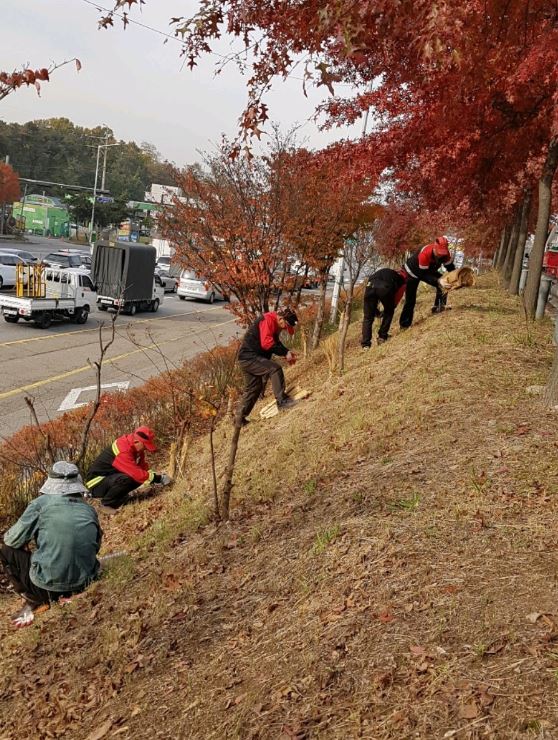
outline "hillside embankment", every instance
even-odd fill
[[[5,617],[15,608],[15,598],[0,600],[0,738],[14,740],[31,737],[122,738],[513,738],[558,737],[558,613],[557,604],[558,514],[557,419],[525,388],[545,383],[553,355],[550,322],[527,326],[517,300],[507,296],[489,274],[475,288],[452,296],[453,311],[432,317],[429,312],[432,291],[423,291],[415,326],[366,353],[359,349],[357,325],[352,326],[343,378],[329,379],[327,363],[319,353],[289,374],[313,394],[297,408],[268,421],[255,420],[241,433],[231,523],[217,527],[211,521],[208,443],[201,439],[191,448],[188,478],[177,482],[171,493],[130,506],[105,521],[105,552],[127,549],[129,555],[114,560],[105,577],[67,607],[53,609],[25,631],[11,633]],[[222,471],[232,426],[226,420],[215,435]]]

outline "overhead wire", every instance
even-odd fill
[[[125,14],[103,6],[93,0],[81,0],[99,11],[108,13],[124,20],[129,23],[137,26],[178,43],[184,48],[184,42],[175,35],[166,32],[154,27],[131,18],[127,13]],[[232,60],[232,56],[219,53],[212,50],[204,52],[224,60]],[[289,74],[284,77],[284,79],[294,79],[299,81],[306,82],[305,78]],[[355,85],[348,83],[339,83],[338,81],[337,86],[350,87],[355,88]],[[245,49],[240,52],[235,53],[233,57],[249,51],[249,49]]]

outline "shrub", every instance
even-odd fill
[[[179,368],[170,370],[150,379],[141,386],[127,391],[102,395],[100,407],[91,426],[85,457],[80,467],[84,475],[94,458],[117,437],[129,432],[141,424],[147,424],[153,428],[163,448],[187,436],[197,436],[206,433],[213,419],[226,413],[228,395],[238,393],[240,378],[236,365],[237,341],[226,346],[214,348],[186,362]],[[51,463],[51,452],[55,459],[75,460],[80,448],[84,425],[91,407],[87,404],[43,425],[24,427],[0,446],[0,529],[4,528],[19,516],[29,501],[35,497]]]

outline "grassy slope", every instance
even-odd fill
[[[414,328],[369,353],[359,352],[356,326],[348,350],[348,371],[340,382],[327,383],[327,367],[317,359],[297,371],[301,384],[314,390],[311,399],[277,420],[255,423],[242,433],[233,522],[225,527],[204,526],[210,478],[205,444],[192,451],[192,478],[170,496],[131,506],[106,524],[108,550],[126,545],[135,555],[115,563],[108,576],[66,610],[54,609],[29,630],[3,636],[0,694],[0,725],[8,738],[68,736],[159,738],[450,737],[498,737],[557,737],[558,629],[555,624],[557,529],[556,416],[541,410],[537,399],[526,394],[525,386],[545,382],[552,354],[548,322],[527,331],[515,300],[505,297],[489,276],[476,289],[455,296],[451,314],[428,316],[429,292]],[[184,502],[184,490],[197,494]]]

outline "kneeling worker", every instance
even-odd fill
[[[102,504],[109,510],[115,510],[127,502],[129,498],[128,494],[146,482],[167,485],[173,481],[166,473],[159,474],[149,469],[145,457],[145,450],[153,452],[157,450],[154,433],[149,427],[140,426],[133,433],[119,437],[112,445],[104,449],[92,464],[87,476],[86,485],[93,498],[102,498]]]
[[[247,424],[247,418],[265,387],[265,382],[270,378],[277,405],[280,411],[291,408],[296,402],[286,394],[284,374],[281,365],[271,359],[272,355],[284,356],[289,364],[294,364],[297,356],[281,343],[279,338],[281,331],[286,330],[290,335],[294,334],[298,319],[295,312],[288,307],[275,312],[263,313],[249,328],[243,338],[238,356],[239,364],[243,371],[245,382],[245,389],[237,411],[235,423],[241,425]]]
[[[378,302],[383,305],[383,315],[378,335],[378,344],[385,342],[389,337],[388,333],[391,325],[395,309],[403,296],[408,277],[406,271],[402,269],[398,271],[388,268],[384,268],[377,271],[369,277],[364,296],[364,311],[362,329],[361,346],[367,349],[371,347],[373,321],[378,314]]]
[[[4,566],[14,590],[24,598],[24,607],[11,618],[15,627],[23,627],[33,622],[34,614],[49,608],[50,603],[65,599],[83,591],[98,576],[99,566],[97,556],[101,543],[102,533],[96,511],[82,497],[87,491],[76,466],[71,463],[60,461],[54,464],[46,481],[39,491],[41,495],[29,504],[19,519],[4,535],[4,544],[0,546],[0,561]],[[36,547],[32,553],[27,546],[33,541]]]

